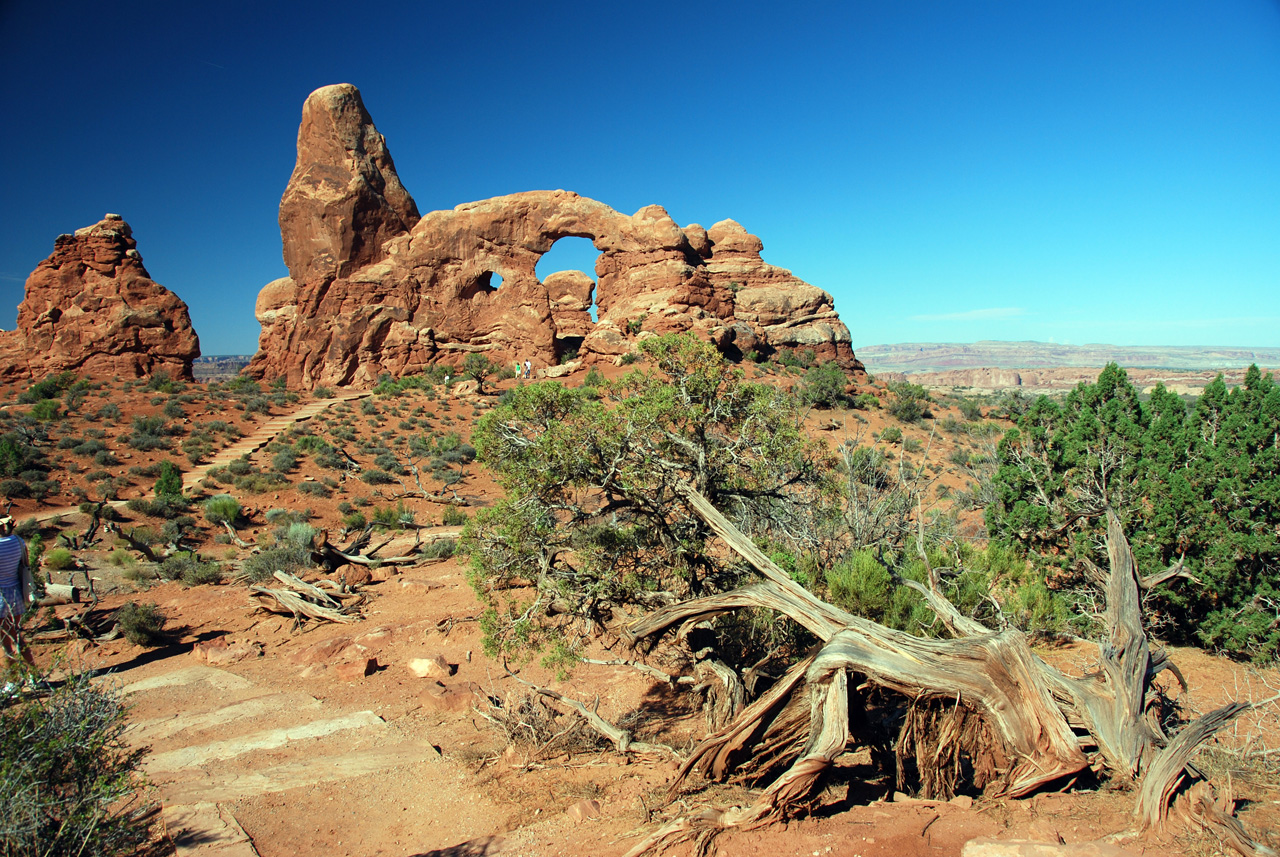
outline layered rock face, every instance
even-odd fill
[[[731,220],[706,230],[696,224],[681,228],[660,206],[647,206],[629,217],[599,202],[565,191],[532,191],[475,202],[421,216],[399,180],[382,136],[375,130],[354,86],[322,87],[306,100],[298,141],[298,161],[282,200],[280,219],[285,259],[291,276],[266,285],[255,308],[261,327],[260,350],[247,371],[261,378],[287,377],[291,386],[370,385],[384,372],[399,378],[437,362],[460,363],[466,352],[484,352],[498,363],[529,359],[539,368],[554,365],[574,351],[587,363],[611,360],[634,349],[637,339],[672,331],[692,331],[711,340],[732,357],[801,347],[854,371],[862,371],[829,294],[763,262],[761,241]],[[593,279],[584,272],[563,272],[538,280],[535,265],[558,239],[588,237],[600,254]]]
[[[16,330],[0,332],[0,377],[7,381],[42,378],[49,374],[70,370],[85,376],[139,378],[163,371],[175,378],[192,380],[192,363],[199,354],[199,341],[190,321],[187,305],[169,290],[153,281],[145,268],[128,224],[117,215],[108,214],[99,223],[56,238],[54,251],[26,280],[25,297],[19,308]]]

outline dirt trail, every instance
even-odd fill
[[[262,424],[251,434],[220,450],[207,462],[197,465],[183,474],[183,491],[187,492],[196,487],[210,470],[225,466],[242,456],[249,455],[271,442],[276,436],[296,423],[310,419],[335,404],[365,398],[371,394],[367,391],[344,391],[329,399],[322,399],[307,403],[293,412],[272,417]],[[32,516],[41,523],[56,518],[80,514],[79,506],[65,506],[42,510]],[[125,507],[126,501],[116,500],[107,504],[118,509]]]

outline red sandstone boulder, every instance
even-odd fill
[[[145,268],[128,224],[118,215],[108,214],[99,223],[56,238],[54,252],[29,275],[14,331],[0,332],[0,377],[7,380],[36,379],[64,371],[99,377],[145,378],[162,371],[177,379],[192,380],[192,363],[199,354],[199,342],[190,320],[187,305],[173,293],[153,281]]]
[[[307,99],[298,138],[298,160],[281,204],[280,223],[290,277],[265,286],[255,309],[262,328],[259,351],[247,371],[258,377],[287,377],[291,386],[371,386],[383,372],[399,378],[436,363],[460,364],[468,352],[484,352],[498,365],[526,359],[543,372],[576,350],[584,363],[618,359],[646,335],[692,331],[736,357],[755,349],[765,355],[787,348],[812,348],[820,360],[835,359],[848,370],[862,371],[829,294],[761,260],[762,241],[731,220],[706,230],[695,224],[682,229],[661,206],[650,205],[629,216],[596,201],[563,191],[533,191],[479,201],[421,216],[398,180],[383,137],[378,134],[354,87],[343,85],[319,89]],[[564,272],[540,281],[535,270],[539,259],[563,237],[587,237],[600,252],[593,281],[586,272]],[[593,294],[597,319],[590,316]]]

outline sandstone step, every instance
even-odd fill
[[[347,730],[358,729],[385,729],[385,721],[371,711],[361,711],[323,720],[318,720],[293,726],[266,730],[230,739],[189,746],[151,755],[144,762],[144,767],[150,775],[200,766],[257,751],[272,750],[293,742],[320,737]]]
[[[189,777],[161,785],[161,790],[166,802],[185,803],[204,801],[228,802],[271,792],[279,792],[320,783],[333,782],[424,762],[434,762],[440,758],[439,751],[429,744],[413,741],[356,750],[332,755],[311,755],[274,766],[257,767],[245,771],[215,770],[201,772],[191,771]]]
[[[202,665],[196,665],[175,670],[125,685],[121,690],[125,695],[169,687],[190,685],[198,683],[207,683],[213,689],[230,691],[248,689],[254,686],[250,680],[221,669]]]
[[[149,744],[154,751],[164,751],[163,743],[172,737],[184,742],[184,746],[194,743],[191,739],[193,735],[214,730],[222,731],[246,721],[286,712],[302,720],[313,720],[323,705],[315,698],[301,692],[288,692],[262,695],[225,704],[225,698],[219,697],[217,707],[206,710],[187,711],[130,723],[128,732],[130,741]]]

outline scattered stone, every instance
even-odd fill
[[[334,668],[337,677],[345,681],[351,681],[358,680],[373,674],[378,670],[379,664],[376,657],[368,657],[339,664]]]
[[[439,681],[435,681],[419,695],[419,700],[424,710],[450,712],[468,711],[477,701],[479,686],[471,682],[449,685]]]
[[[226,635],[206,641],[198,642],[193,646],[192,655],[197,661],[214,666],[224,666],[251,658],[261,657],[264,652],[262,643],[255,641],[243,641],[233,644]]]
[[[355,642],[351,636],[337,636],[313,644],[288,655],[288,659],[293,663],[301,665],[318,664],[328,664],[333,662],[354,660],[368,654],[368,648]]]
[[[345,580],[348,586],[361,586],[372,582],[373,576],[370,569],[362,566],[354,566],[346,569],[338,574],[345,575]]]
[[[968,795],[957,795],[951,799],[948,803],[961,809],[966,810],[971,809],[974,803],[974,799]]]
[[[601,813],[601,805],[599,801],[594,799],[587,799],[578,802],[572,805],[566,810],[566,815],[577,824],[588,819],[598,817]]]
[[[442,655],[438,654],[431,657],[411,659],[407,665],[410,671],[419,678],[446,678],[454,674],[455,670]]]

